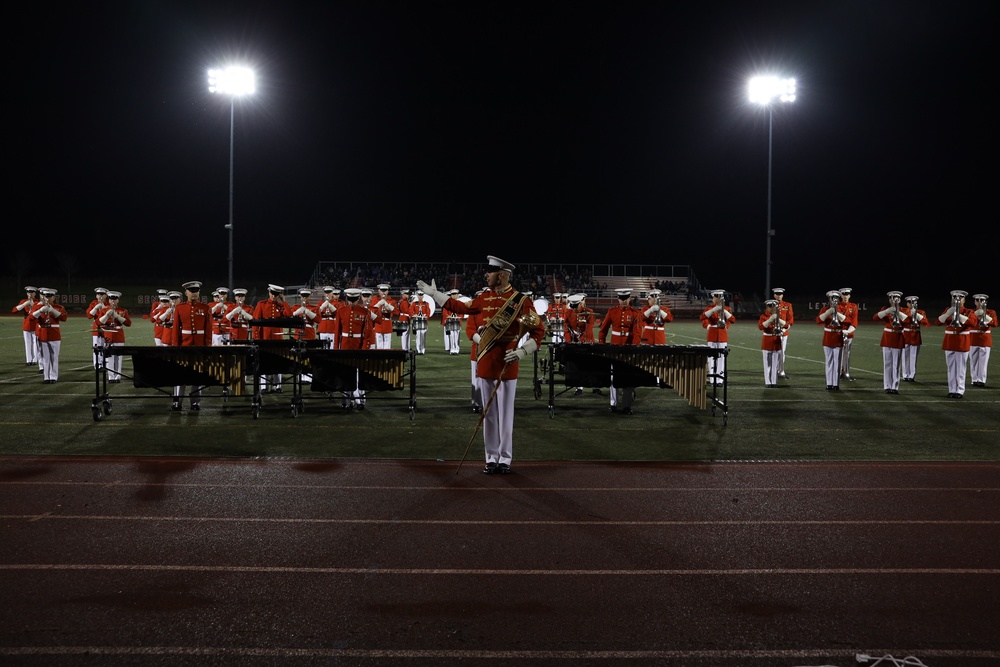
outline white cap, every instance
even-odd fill
[[[842,295],[844,294],[848,294],[852,293],[852,288],[848,287],[844,287],[846,288],[840,288],[839,291]]]
[[[778,300],[774,299],[769,299],[764,302],[766,307],[774,307],[778,305]],[[840,294],[836,292],[831,292],[827,294],[828,298],[831,294]]]
[[[724,297],[726,292],[722,289],[711,290],[711,296],[716,297]]]
[[[835,298],[833,297],[840,298],[841,296],[841,291],[835,290],[831,290],[826,293],[827,298]]]
[[[785,290],[784,288],[776,287],[771,290],[775,294],[784,294]]]
[[[630,288],[619,288],[615,290],[618,297],[619,298],[627,297],[631,295],[632,291]]]
[[[371,296],[373,291],[369,288],[365,287],[360,290],[362,296]]]
[[[325,292],[331,292],[335,291],[333,286],[327,285],[326,285],[321,288]]]
[[[189,281],[182,284],[182,288],[186,290],[195,291],[200,291],[202,284],[200,281]]]
[[[300,288],[297,293],[301,296],[311,296],[312,292],[312,290],[308,288]]]
[[[109,291],[108,293],[108,297],[111,298],[120,299],[122,295],[121,292],[115,291]]]
[[[384,291],[386,291],[390,289],[390,285],[385,283],[382,283],[377,285],[377,289]]]
[[[953,297],[957,297],[964,298],[968,296],[968,292],[961,290],[954,290],[949,294]]]
[[[215,291],[221,294],[227,294],[229,293],[229,289],[225,287],[218,287]]]
[[[39,289],[39,293],[46,296],[53,296],[58,292],[52,288],[43,287]]]
[[[514,265],[495,256],[489,255],[487,257],[487,271],[491,272],[503,270],[508,271],[512,271],[515,267]]]
[[[982,300],[984,301],[989,299],[989,295],[981,293],[973,295],[974,300]]]
[[[911,302],[918,301],[919,297],[917,296],[906,296],[904,301]]]
[[[98,294],[107,294],[108,290],[106,288],[100,287],[96,287],[98,288],[95,288],[94,292]]]
[[[424,294],[424,292],[423,291],[418,289],[416,292],[416,295],[419,296],[423,296]]]
[[[894,290],[892,291],[887,292],[887,296],[890,297],[903,297],[903,292]]]
[[[662,295],[662,291],[658,289],[653,289],[648,292],[646,296],[650,296],[654,297]]]
[[[452,289],[447,292],[450,295],[457,295],[460,293],[458,289]]]
[[[400,294],[408,294],[412,291],[408,288],[401,288],[400,292],[402,293]]]
[[[247,290],[244,288],[235,288],[233,291],[234,296],[238,295],[240,296],[244,296],[247,294]]]
[[[273,284],[268,284],[268,291],[274,293],[279,294],[284,293],[285,289],[284,287],[279,285]]]
[[[183,293],[176,291],[171,291],[167,294],[171,299],[175,298],[179,299],[183,297]]]
[[[356,299],[362,295],[362,290],[357,288],[349,288],[344,290],[344,295],[349,299]]]
[[[29,292],[36,292],[38,291],[36,287],[29,285],[24,287],[24,291]]]

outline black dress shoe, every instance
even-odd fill
[[[191,408],[194,411],[200,411],[200,403],[192,403]]]
[[[583,389],[581,388],[577,388],[574,393],[574,396],[579,396],[583,394]]]
[[[497,466],[497,472],[500,474],[511,474],[511,469],[509,464],[504,464],[502,463]]]
[[[485,465],[482,473],[489,475],[496,474],[498,471],[498,466],[496,462],[490,462]]]
[[[182,409],[180,403],[175,401],[171,405],[171,411],[179,411]]]
[[[613,413],[617,412],[617,406],[610,406],[609,409],[609,411]]]
[[[482,407],[478,406],[479,405],[475,405],[473,406],[472,407],[472,412],[476,414],[480,414],[482,411]]]

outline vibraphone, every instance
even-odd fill
[[[293,417],[304,409],[303,375],[312,375],[311,391],[327,393],[358,390],[371,391],[402,390],[409,378],[409,418],[414,419],[416,385],[415,376],[415,354],[409,350],[330,350],[325,348],[326,341],[258,341],[237,341],[229,345],[204,347],[124,346],[102,348],[104,356],[127,355],[132,357],[133,385],[137,388],[156,388],[160,392],[156,397],[171,396],[176,385],[204,388],[223,387],[223,398],[250,395],[253,418],[258,418],[262,406],[261,379],[264,375],[289,375],[293,389],[290,402]],[[96,370],[96,389],[92,407],[94,420],[98,421],[113,410],[108,387],[106,363]]]
[[[596,344],[563,343],[549,346],[548,363],[544,365],[549,392],[549,412],[553,416],[555,399],[556,367],[560,367],[564,376],[562,381],[566,388],[560,394],[579,387],[639,387],[668,386],[691,405],[704,410],[710,408],[713,415],[720,409],[726,424],[728,416],[726,372],[709,372],[710,360],[727,356],[728,349],[713,348],[703,345],[660,345],[624,346]],[[535,386],[539,388],[541,381],[535,363]],[[536,398],[541,393],[536,388]]]
[[[253,347],[224,346],[174,347],[170,346],[106,346],[96,349],[103,364],[96,368],[95,397],[92,403],[92,411],[95,422],[112,413],[112,400],[108,389],[107,356],[131,356],[133,373],[131,377],[123,372],[121,377],[131,379],[134,387],[157,389],[160,393],[155,397],[172,396],[173,387],[180,385],[205,388],[210,387],[222,387],[224,397],[246,395],[245,377],[254,373],[256,351]]]

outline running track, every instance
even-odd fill
[[[432,462],[0,457],[0,664],[113,664],[562,665],[858,665],[855,654],[915,656],[929,667],[1000,664],[1000,464],[772,463],[663,464],[521,463],[510,476],[483,476],[478,463]]]

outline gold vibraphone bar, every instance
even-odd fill
[[[554,402],[557,365],[563,370],[565,387],[611,387],[613,381],[614,387],[642,387],[667,385],[692,406],[702,409],[722,409],[724,416],[729,412],[726,402],[727,386],[725,374],[709,374],[710,360],[723,357],[728,353],[727,349],[711,348],[706,345],[638,346],[622,346],[603,344],[562,343],[550,346],[547,368],[551,412]],[[717,377],[720,382],[709,390],[710,380]]]

